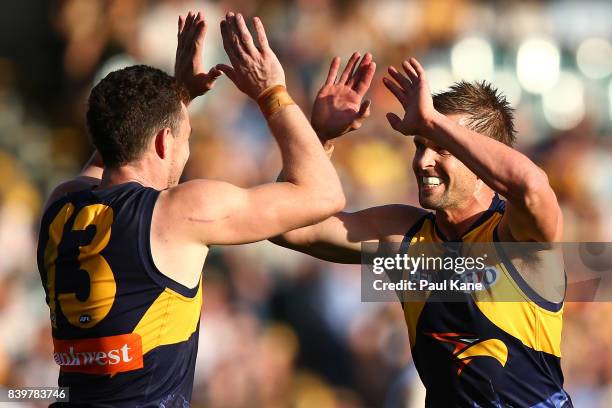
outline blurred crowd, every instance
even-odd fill
[[[0,3],[0,387],[55,386],[58,369],[53,361],[49,319],[35,259],[39,217],[44,199],[56,184],[75,175],[92,151],[84,126],[85,101],[91,87],[109,71],[136,63],[145,63],[172,72],[178,15],[191,10],[203,10],[209,23],[205,55],[207,67],[226,60],[218,29],[220,19],[228,9],[262,17],[271,45],[285,69],[291,94],[307,115],[334,55],[347,59],[353,51],[371,52],[379,68],[367,97],[372,99],[372,115],[361,129],[342,138],[336,145],[334,161],[343,182],[350,210],[394,202],[417,204],[415,180],[410,166],[414,145],[389,127],[383,114],[401,109],[380,82],[386,67],[412,55],[420,59],[430,75],[432,89],[438,92],[457,79],[485,79],[500,87],[515,107],[519,148],[546,170],[565,215],[565,241],[612,241],[612,44],[612,4],[604,1],[562,1],[558,2],[449,0],[273,0],[269,1],[91,0],[25,0]],[[412,365],[404,320],[399,303],[361,303],[359,267],[323,263],[264,242],[251,245],[212,249],[204,269],[204,299],[193,402],[194,407],[421,407],[424,391]],[[280,156],[256,105],[235,89],[227,78],[221,78],[212,91],[189,106],[193,130],[191,154],[183,179],[218,178],[244,187],[274,180],[280,168]],[[612,330],[606,329],[612,303],[567,303],[563,337],[565,384],[577,407],[612,407]]]

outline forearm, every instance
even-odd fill
[[[342,212],[316,224],[292,230],[269,239],[274,244],[309,255],[325,261],[340,263],[350,263],[348,264],[360,263],[361,257],[361,241],[352,242],[348,237],[349,233],[346,229],[346,217],[351,215]]]
[[[311,126],[297,105],[291,105],[283,108],[268,118],[268,124],[279,146],[283,162],[283,168],[279,179],[307,188],[314,193],[321,192],[326,192],[332,195],[343,197],[342,189],[336,172]]]
[[[545,179],[545,174],[539,167],[523,154],[512,148],[500,142],[462,126],[444,115],[437,113],[428,126],[427,137],[437,144],[445,148],[462,162],[490,187],[510,200],[517,199],[522,199],[527,191],[533,188]]]

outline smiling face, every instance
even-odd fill
[[[454,208],[463,208],[473,200],[477,193],[481,183],[476,175],[459,160],[442,147],[421,136],[414,136],[416,150],[412,165],[419,191],[419,202],[423,208],[435,210],[446,210]],[[453,120],[459,123],[465,119],[467,115],[447,115]]]

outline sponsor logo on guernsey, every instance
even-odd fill
[[[54,360],[60,367],[62,371],[79,372],[103,375],[135,370],[143,367],[142,343],[140,335],[133,333],[120,335],[85,339],[63,340],[54,339]]]

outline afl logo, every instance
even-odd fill
[[[89,323],[91,320],[91,316],[87,314],[84,314],[79,317],[79,322],[82,323]]]

